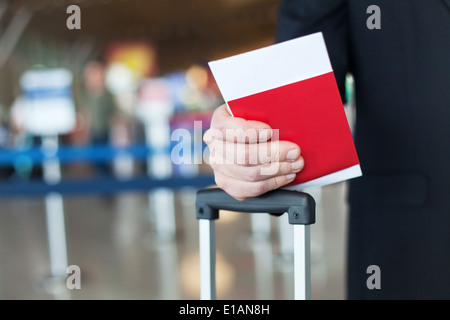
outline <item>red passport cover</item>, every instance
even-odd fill
[[[268,124],[274,129],[279,129],[279,139],[295,142],[301,149],[301,153],[305,161],[304,169],[299,172],[291,185],[301,184],[359,164],[359,160],[357,155],[348,123],[333,72],[325,74],[234,100],[228,101],[228,105],[235,117],[260,121]]]
[[[342,181],[362,175],[352,135],[331,65],[322,33],[316,33],[208,63],[232,115],[249,120],[257,120],[268,124],[274,129],[278,129],[279,140],[287,140],[298,144],[306,164],[289,187],[304,188],[329,184]]]

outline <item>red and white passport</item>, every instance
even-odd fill
[[[316,33],[208,63],[212,73],[231,114],[248,120],[257,120],[268,124],[279,132],[279,139],[291,141],[299,145],[305,162],[303,170],[298,173],[295,179],[287,188],[294,189],[301,189],[326,185],[357,177],[362,175],[359,161],[348,122],[334,75],[322,33]]]

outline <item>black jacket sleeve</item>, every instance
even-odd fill
[[[321,31],[323,33],[329,55],[341,95],[342,99],[345,100],[345,80],[346,74],[350,71],[349,46],[349,35],[348,6],[346,0],[284,0],[281,4],[279,12],[278,28],[276,38],[277,43],[301,36]]]

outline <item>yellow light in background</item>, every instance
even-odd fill
[[[155,47],[150,42],[119,42],[110,44],[105,53],[108,63],[111,64],[117,63],[123,65],[131,70],[137,82],[144,77],[151,77],[157,75],[157,55]]]
[[[189,86],[190,86],[195,89],[200,90],[201,90],[205,89],[208,85],[209,79],[208,72],[205,67],[203,67],[199,65],[191,65],[186,72],[186,80]]]
[[[200,296],[200,264],[199,251],[185,255],[182,259],[180,265],[180,280],[182,289],[187,295],[193,299],[198,299]],[[216,289],[218,298],[222,297],[229,293],[235,282],[235,272],[233,266],[228,262],[220,251],[216,251]]]

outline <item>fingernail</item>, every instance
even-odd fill
[[[303,160],[299,160],[297,161],[296,161],[291,164],[292,166],[292,171],[300,171],[302,169],[303,165]]]
[[[286,177],[288,181],[292,181],[296,176],[296,174],[289,174],[287,175],[286,176]]]
[[[288,159],[286,160],[296,160],[299,156],[299,150],[297,149],[294,149],[290,150],[287,154],[286,158]]]
[[[272,131],[268,129],[262,129],[261,131],[260,129],[259,137],[259,141],[266,141],[270,139],[272,135]]]

